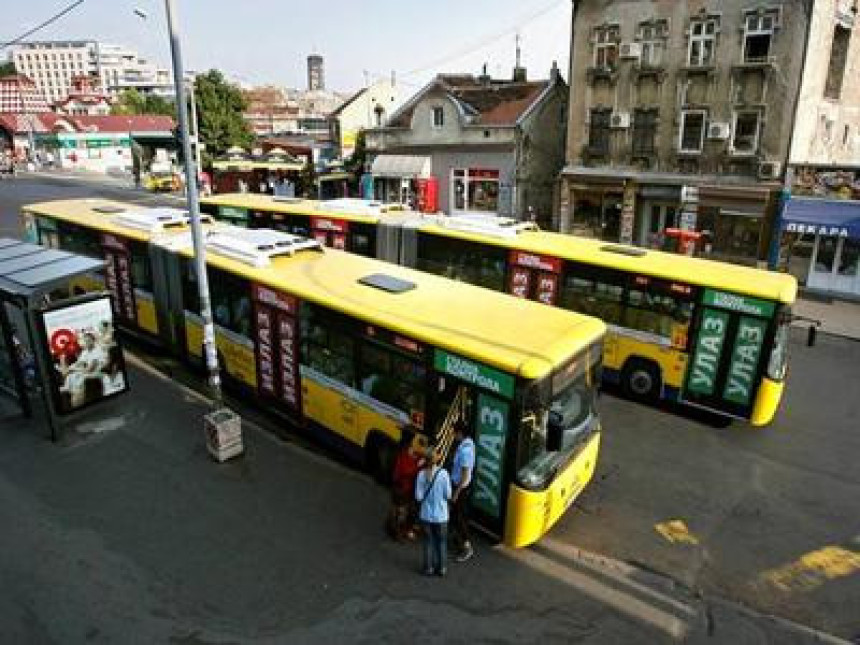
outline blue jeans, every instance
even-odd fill
[[[447,557],[447,522],[437,523],[425,522],[421,522],[423,537],[423,571],[426,573],[439,573],[446,569]]]

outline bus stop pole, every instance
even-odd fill
[[[217,404],[221,402],[220,378],[209,287],[205,256],[205,248],[200,218],[199,199],[197,185],[197,170],[190,142],[188,110],[186,99],[183,67],[174,0],[165,0],[166,13],[169,28],[179,128],[185,167],[187,201],[191,223],[196,273],[198,282],[200,305],[200,313],[203,320],[203,350],[205,363],[208,373],[208,381],[212,396]]]

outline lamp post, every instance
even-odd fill
[[[164,0],[169,28],[179,128],[185,165],[187,199],[192,231],[196,273],[198,284],[200,304],[200,312],[203,319],[203,352],[208,375],[208,383],[217,402],[221,401],[220,377],[208,280],[205,257],[205,247],[200,216],[197,182],[197,164],[192,152],[189,131],[188,107],[186,101],[184,75],[174,0]]]

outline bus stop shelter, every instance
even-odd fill
[[[40,316],[48,304],[56,304],[55,293],[67,286],[72,278],[100,270],[106,265],[103,261],[54,249],[50,249],[13,239],[0,238],[0,339],[0,354],[10,382],[2,385],[3,393],[15,397],[25,417],[33,414],[29,392],[34,385],[40,390],[46,409],[52,440],[56,440],[56,408],[50,396],[52,362],[41,336],[44,332]],[[27,345],[32,365],[25,365],[23,355]]]

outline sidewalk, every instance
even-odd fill
[[[156,196],[185,202],[184,195],[175,193],[157,193],[135,186],[131,175],[113,175],[84,171],[65,170],[57,168],[43,169],[32,171],[19,171],[17,176],[35,179],[44,179],[62,182],[97,186],[103,188],[132,192],[139,195]]]
[[[800,293],[793,309],[794,315],[822,321],[818,331],[843,337],[860,340],[860,302],[835,299],[818,298]],[[807,321],[795,321],[793,325],[807,328],[812,324]]]

